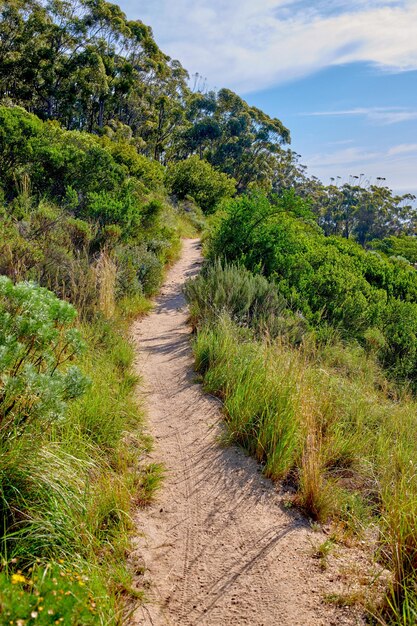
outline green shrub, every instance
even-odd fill
[[[159,162],[150,159],[138,153],[133,145],[122,141],[113,141],[103,138],[102,142],[104,146],[112,155],[116,162],[121,164],[127,167],[130,175],[135,177],[141,180],[148,189],[155,189],[162,188],[164,179],[164,168]]]
[[[410,263],[415,264],[417,263],[417,241],[415,237],[403,235],[404,236],[397,237],[393,236],[387,237],[381,240],[374,240],[369,243],[369,245],[372,249],[383,253],[390,257],[401,257],[407,259]]]
[[[417,378],[417,304],[393,299],[387,306],[384,312],[384,332],[386,339],[386,344],[381,352],[384,365],[390,370],[396,379],[405,383],[411,381],[414,386]]]
[[[44,429],[53,421],[64,418],[67,402],[83,393],[88,382],[78,368],[68,364],[79,354],[83,347],[80,335],[74,326],[77,311],[68,303],[61,301],[50,292],[31,283],[19,283],[14,286],[10,279],[3,276],[0,281],[0,436],[4,441],[21,435],[24,430],[34,422],[42,422]]]
[[[2,173],[2,184],[6,197],[11,198],[15,190],[15,174],[21,167],[26,168],[34,156],[33,140],[41,134],[42,130],[42,123],[38,118],[19,107],[7,108],[9,107],[0,107],[0,169]]]
[[[224,199],[233,196],[235,192],[236,182],[225,174],[214,169],[210,164],[196,156],[192,156],[186,160],[169,165],[166,176],[166,184],[171,193],[181,200],[191,196],[205,213],[211,213],[219,202]]]
[[[262,276],[252,274],[243,267],[225,264],[218,261],[207,265],[198,277],[187,282],[185,286],[185,294],[190,304],[191,318],[194,324],[215,322],[226,314],[237,324],[251,328],[258,332],[267,333],[273,337],[280,335],[290,336],[292,341],[300,341],[306,326],[301,317],[296,317],[289,311],[285,300],[279,293],[275,285]]]
[[[268,278],[276,276],[287,279],[294,274],[294,278],[308,276],[312,268],[307,264],[301,264],[301,256],[313,245],[317,232],[315,228],[301,220],[297,220],[290,214],[290,210],[295,210],[299,201],[291,194],[282,198],[277,206],[270,204],[266,197],[258,193],[253,193],[223,203],[219,218],[215,223],[208,241],[208,255],[210,259],[223,258],[231,262],[238,262],[254,273],[262,273]]]
[[[120,296],[127,295],[132,296],[143,293],[146,295],[151,295],[155,293],[161,282],[163,274],[163,264],[155,253],[147,249],[146,245],[143,244],[138,246],[121,247],[116,250],[116,258],[118,266],[117,283],[117,292]]]
[[[62,203],[68,211],[80,212],[86,218],[98,219],[102,224],[119,223],[124,227],[135,228],[140,217],[140,209],[150,191],[161,191],[163,167],[138,154],[134,147],[127,144],[103,140],[93,134],[64,130],[56,123],[46,123],[18,107],[9,108],[2,106],[0,110],[0,163],[3,176],[2,182],[7,201],[17,200],[21,218],[28,200],[22,192],[23,181],[27,197],[29,188],[34,199],[45,198]]]
[[[218,218],[214,223],[208,241],[208,254],[210,259],[220,258],[228,262],[238,263],[252,272],[273,280],[278,290],[295,314],[299,313],[316,330],[332,327],[347,341],[355,340],[366,346],[368,329],[377,329],[381,334],[380,343],[385,347],[377,352],[380,361],[395,379],[417,386],[417,372],[414,365],[417,352],[417,272],[409,264],[385,258],[378,254],[364,251],[357,243],[337,237],[326,237],[306,219],[295,215],[302,215],[298,200],[291,194],[285,194],[272,204],[262,195],[254,194],[225,202]]]
[[[131,226],[132,222],[136,223],[140,218],[139,214],[135,215],[135,212],[132,206],[120,199],[105,191],[93,192],[88,194],[88,208],[86,212],[87,215],[99,220],[102,225],[113,224],[119,224],[126,228]]]

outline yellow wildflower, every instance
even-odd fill
[[[12,574],[11,580],[12,584],[24,583],[26,582],[26,578],[20,573],[16,574]]]

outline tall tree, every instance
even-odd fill
[[[133,134],[143,137],[142,147],[148,155],[160,160],[167,149],[173,132],[184,116],[184,102],[188,91],[187,74],[178,61],[173,61],[158,48],[150,28],[139,21],[129,21],[119,7],[102,0],[49,0],[45,3],[40,0],[9,0],[0,4],[0,96],[21,105],[45,119],[57,119],[68,128],[100,132],[105,125],[115,121],[131,126]]]
[[[242,191],[255,185],[267,189],[271,189],[276,155],[280,150],[282,144],[290,142],[290,133],[280,120],[270,117],[255,107],[251,107],[235,93],[227,89],[222,89],[217,93],[211,92],[207,94],[195,93],[188,98],[187,115],[189,126],[182,136],[183,146],[179,154],[180,158],[194,153],[206,159],[216,168],[226,173],[237,181],[238,190]]]

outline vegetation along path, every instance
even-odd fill
[[[153,460],[164,463],[167,473],[162,489],[153,506],[147,511],[138,512],[138,532],[134,554],[144,559],[145,574],[138,577],[138,586],[149,584],[147,603],[138,607],[130,621],[131,625],[204,625],[302,626],[353,624],[362,623],[360,616],[325,603],[321,597],[331,589],[331,571],[321,571],[312,557],[312,545],[318,541],[317,535],[297,512],[287,511],[283,505],[283,497],[275,485],[261,475],[259,465],[238,448],[220,446],[219,437],[222,431],[222,418],[218,401],[206,395],[194,380],[187,313],[182,287],[186,278],[198,272],[201,257],[199,241],[186,239],[181,260],[171,269],[153,312],[134,326],[134,335],[138,350],[138,369],[143,378],[151,431],[156,441]]]

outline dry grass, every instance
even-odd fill
[[[94,267],[94,270],[98,286],[98,305],[99,311],[104,315],[105,319],[109,319],[113,317],[116,309],[115,298],[115,291],[117,271],[117,267],[115,263],[111,258],[107,251],[102,251]]]

